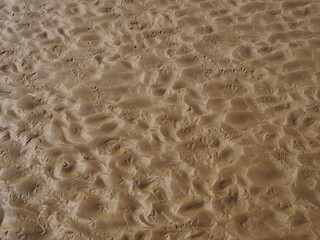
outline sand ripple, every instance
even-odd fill
[[[320,3],[312,0],[255,1],[157,0],[111,0],[105,1],[71,0],[67,1],[1,0],[0,8],[0,239],[148,239],[152,240],[175,239],[273,239],[281,240],[320,239],[320,51]]]

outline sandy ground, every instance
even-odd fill
[[[212,0],[99,0],[45,1],[35,0],[1,0],[0,8],[0,239],[60,240],[83,239],[171,240],[175,239],[256,240],[299,240],[320,239],[320,14],[320,2],[313,0],[258,1]]]

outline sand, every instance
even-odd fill
[[[214,0],[54,0],[0,0],[0,239],[61,240],[74,239],[171,240],[175,239],[254,240],[299,240],[320,239],[320,16],[320,2],[313,0],[256,1]]]

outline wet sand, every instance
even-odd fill
[[[69,240],[74,239],[171,240],[175,239],[254,240],[320,240],[320,40],[320,2],[311,0],[258,1],[152,0],[110,0],[106,1],[76,0],[67,1],[1,0],[0,8],[0,239]]]

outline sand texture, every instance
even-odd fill
[[[142,240],[207,239],[220,240],[320,240],[320,0],[73,0],[0,0],[0,240]]]

